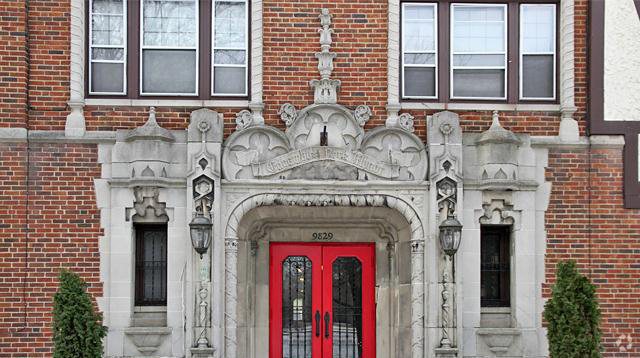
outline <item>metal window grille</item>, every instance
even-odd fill
[[[482,226],[481,231],[481,306],[486,307],[510,307],[510,226],[502,226]]]
[[[135,304],[139,306],[162,305],[166,305],[167,287],[167,229],[166,225],[137,225],[135,229],[136,235],[135,291]]]

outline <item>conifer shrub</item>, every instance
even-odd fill
[[[595,293],[595,287],[588,278],[580,274],[577,270],[575,261],[558,262],[556,273],[556,281],[552,289],[552,296],[546,303],[543,315],[548,324],[547,333],[551,358],[601,358],[601,348],[600,344],[601,332],[599,327],[600,319],[600,312]]]
[[[53,358],[102,358],[103,348],[102,338],[106,335],[106,327],[101,325],[102,315],[95,311],[90,295],[86,292],[86,284],[76,273],[63,269],[59,275],[59,288],[54,297],[53,322],[53,339],[54,347]]]

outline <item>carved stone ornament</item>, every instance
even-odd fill
[[[253,114],[248,110],[242,110],[236,114],[236,130],[239,131],[246,129],[253,125]]]
[[[431,161],[430,165],[431,171],[429,175],[430,179],[434,181],[438,181],[444,177],[455,178],[456,182],[462,179],[462,132],[457,114],[453,112],[443,111],[428,117],[427,122],[427,141],[429,149]]]
[[[294,105],[293,105],[289,103],[284,103],[281,107],[278,113],[279,114],[281,119],[285,124],[288,127],[296,120],[297,116],[297,111]]]
[[[223,172],[226,179],[253,179],[258,178],[305,179],[362,180],[384,179],[389,180],[425,180],[428,160],[424,146],[418,137],[408,131],[397,128],[380,127],[365,133],[361,124],[371,111],[365,105],[356,110],[351,110],[336,104],[314,104],[301,110],[293,117],[289,116],[294,111],[284,108],[282,112],[287,119],[294,118],[284,133],[277,129],[269,126],[256,126],[240,131],[236,131],[227,141],[223,158]]]
[[[190,113],[190,123],[188,129],[188,138],[189,142],[203,142],[201,141],[221,143],[222,142],[223,134],[223,123],[222,115],[216,112],[206,108],[201,108]]]
[[[372,114],[371,110],[368,106],[364,105],[359,105],[354,111],[354,115],[357,121],[360,125],[362,128],[368,122]]]
[[[449,177],[446,177],[436,183],[437,192],[437,196],[436,198],[440,220],[444,220],[449,217],[452,217],[456,215],[457,194],[457,183]]]
[[[334,30],[330,28],[331,22],[331,16],[328,9],[324,8],[319,16],[321,23],[321,27],[318,31],[320,35],[321,52],[314,54],[318,60],[318,69],[321,79],[315,79],[310,81],[310,85],[314,90],[314,102],[317,104],[333,104],[337,103],[337,92],[341,81],[330,78],[334,68],[333,61],[337,54],[329,51],[332,43],[331,35]]]
[[[406,113],[402,113],[404,114],[399,115],[398,124],[401,128],[409,132],[413,133],[414,131],[414,117],[410,114]]]
[[[512,225],[516,222],[514,217],[518,214],[514,210],[513,205],[510,204],[503,199],[494,199],[488,204],[482,204],[483,208],[484,214],[479,220],[481,224],[498,225]]]
[[[133,222],[158,223],[168,222],[168,217],[166,211],[166,204],[159,201],[159,189],[156,187],[134,187],[133,191],[135,200],[134,205],[135,213],[133,216]]]

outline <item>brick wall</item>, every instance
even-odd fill
[[[605,149],[595,149],[590,153],[586,147],[584,150],[550,150],[547,178],[552,184],[551,202],[546,217],[548,238],[547,243],[545,296],[549,296],[554,277],[555,266],[559,260],[573,259],[577,261],[581,272],[589,277],[595,283],[602,313],[603,344],[606,352],[605,357],[640,357],[640,345],[637,340],[640,335],[640,253],[640,210],[624,209],[622,192],[623,178],[622,154],[619,150]],[[634,342],[632,349],[623,353],[615,343],[621,334],[632,335]]]
[[[27,119],[27,97],[25,91],[27,80],[27,58],[26,13],[23,1],[0,1],[0,119],[0,127],[25,127]]]
[[[79,144],[45,144],[31,143],[29,147],[29,179],[26,181],[26,144],[0,145],[0,217],[2,221],[0,235],[0,357],[51,357],[51,325],[52,297],[57,288],[57,275],[61,267],[69,268],[78,273],[89,283],[89,292],[96,297],[102,296],[102,286],[99,280],[99,262],[98,239],[101,233],[92,180],[100,175],[96,146]],[[28,224],[28,237],[24,230]],[[25,271],[25,259],[29,263]],[[26,302],[22,297],[26,291]]]

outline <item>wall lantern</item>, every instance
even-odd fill
[[[196,252],[199,253],[201,258],[203,254],[207,252],[210,244],[212,227],[213,225],[210,219],[206,217],[199,211],[196,216],[189,225],[190,229],[190,233],[192,244]]]
[[[452,256],[456,253],[459,247],[461,239],[461,235],[462,225],[455,217],[450,216],[440,224],[439,229],[440,231],[439,236],[442,249],[447,255]]]

